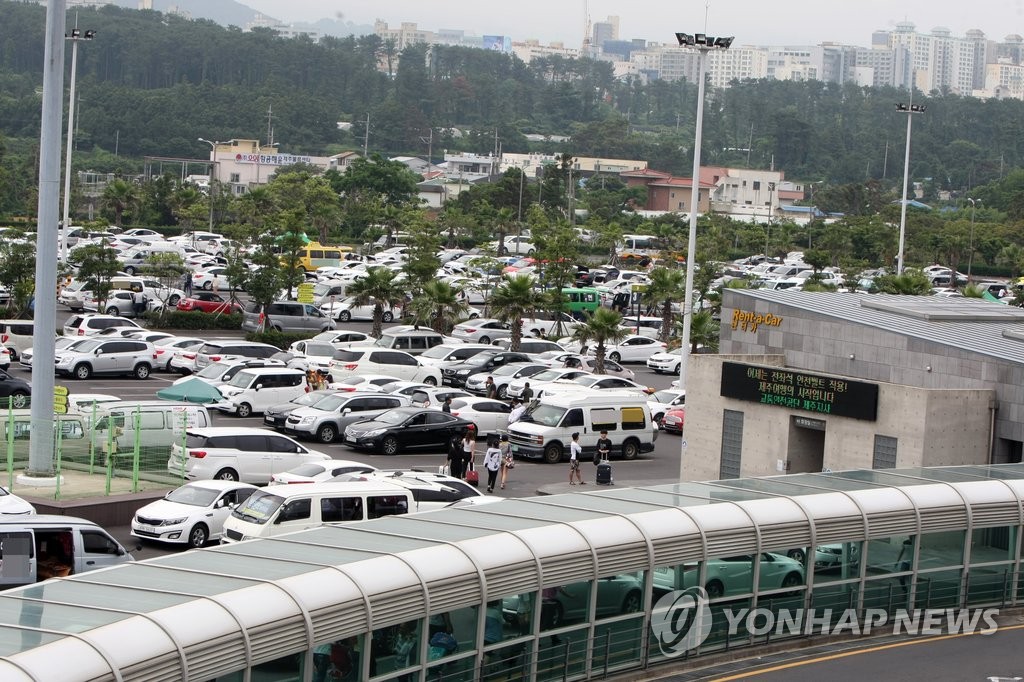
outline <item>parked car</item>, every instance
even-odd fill
[[[343,392],[366,391],[385,393],[385,387],[399,381],[396,377],[388,375],[372,374],[366,374],[364,375],[352,375],[331,384],[332,389],[336,392]]]
[[[257,302],[251,303],[243,313],[242,331],[254,332],[260,329],[261,321],[264,329],[282,332],[322,332],[334,329],[335,322],[313,305],[292,301],[277,301],[267,306],[265,310],[261,310],[262,305]]]
[[[218,387],[225,400],[212,404],[213,408],[244,418],[261,413],[270,407],[295,398],[306,391],[306,375],[304,371],[286,367],[266,367],[258,368],[246,367],[233,376],[228,383]]]
[[[368,473],[378,470],[374,466],[350,460],[331,460],[305,463],[288,471],[279,473],[273,476],[269,485],[307,484],[327,482],[337,477],[349,474],[361,474]]]
[[[516,362],[503,365],[489,372],[482,372],[468,376],[465,383],[465,389],[472,394],[485,395],[487,390],[486,381],[488,377],[492,378],[499,399],[508,399],[507,389],[510,382],[517,379],[525,379],[549,368],[540,363],[531,361],[525,362]]]
[[[157,355],[155,368],[160,369],[166,372],[170,372],[172,360],[177,352],[189,350],[197,350],[206,341],[196,337],[181,337],[169,336],[153,343]]]
[[[495,349],[479,353],[460,363],[447,363],[441,367],[443,384],[458,387],[465,386],[466,381],[470,375],[486,372],[492,372],[501,366],[515,362],[525,362],[531,359],[525,352],[514,352]]]
[[[302,340],[292,343],[289,347],[288,352],[293,357],[285,363],[289,366],[305,370],[314,369],[329,370],[330,363],[338,349],[329,343],[310,340]]]
[[[95,339],[72,348],[65,348],[57,353],[55,367],[57,374],[72,376],[77,379],[86,380],[95,374],[110,375],[131,375],[138,379],[148,379],[155,365],[157,357],[154,346],[147,342],[123,338],[115,339]]]
[[[401,395],[378,392],[361,393],[355,392],[330,395],[310,406],[299,407],[288,415],[284,427],[285,431],[300,438],[314,438],[322,443],[329,444],[340,438],[348,424],[375,418],[387,410],[411,404],[409,398]]]
[[[615,362],[645,362],[653,354],[665,351],[667,344],[647,336],[635,334],[627,337],[617,344],[606,345],[605,352],[607,358]],[[594,354],[594,347],[588,348],[588,354]]]
[[[215,386],[221,386],[227,384],[239,371],[249,368],[276,367],[284,367],[284,364],[277,360],[271,359],[236,358],[223,360],[208,365],[194,374],[174,380],[171,385],[178,385],[193,379],[198,379]]]
[[[20,409],[28,407],[30,403],[31,387],[29,383],[19,378],[12,377],[5,370],[0,370],[0,409],[10,407]]]
[[[711,600],[746,593],[751,590],[755,556],[750,554],[711,559],[707,561],[704,589]],[[764,590],[796,587],[804,583],[805,570],[802,564],[782,554],[764,552],[760,556],[759,589]],[[670,567],[660,567],[653,569],[654,599],[672,591],[696,587],[700,572],[698,564],[694,562]]]
[[[211,363],[225,360],[242,359],[269,359],[276,353],[280,352],[278,348],[269,344],[248,342],[242,339],[210,339],[200,349],[196,357],[195,366],[196,370],[201,370]]]
[[[475,343],[446,343],[436,345],[417,356],[419,361],[422,365],[437,366],[452,362],[464,361],[485,350],[493,350],[492,346]]]
[[[251,484],[232,481],[207,480],[187,483],[167,493],[164,498],[151,503],[137,510],[131,522],[131,536],[176,544],[185,544],[193,548],[204,547],[208,542],[219,540],[223,532],[224,521],[233,509],[248,498],[258,488]]]
[[[256,484],[267,484],[275,473],[292,469],[302,463],[329,460],[329,456],[320,452],[310,450],[287,436],[260,428],[230,427],[211,427],[200,429],[190,429],[186,431],[184,448],[180,442],[172,445],[167,471],[170,475],[193,480],[204,480],[215,479],[246,482]]]
[[[474,424],[470,421],[435,409],[426,408],[402,407],[385,412],[372,420],[356,422],[347,426],[344,433],[344,443],[351,447],[362,449],[377,450],[386,455],[394,455],[408,449],[432,448],[443,449],[454,436],[463,434]]]
[[[650,369],[659,374],[663,373],[678,374],[681,366],[681,359],[679,351],[670,352],[668,351],[659,351],[648,357],[646,361],[646,366]]]
[[[582,369],[589,372],[596,372],[596,361],[594,357],[567,352],[560,353],[546,353],[541,355],[548,356],[542,361],[550,367],[555,368],[563,367],[567,368]],[[613,361],[606,358],[604,362],[604,374],[631,380],[635,379],[635,372]]]
[[[288,415],[296,409],[312,405],[330,395],[334,395],[337,391],[331,388],[306,392],[286,402],[271,406],[265,410],[263,420],[265,425],[277,429],[283,429]]]
[[[351,347],[352,348],[337,351],[329,368],[334,382],[340,382],[352,375],[379,374],[393,376],[397,380],[421,381],[428,384],[441,385],[441,369],[421,365],[414,356],[402,351],[369,347]]]
[[[92,336],[98,334],[106,329],[116,327],[134,327],[139,330],[143,329],[137,323],[117,316],[84,313],[73,315],[67,319],[63,328],[63,335],[68,337],[75,336]]]
[[[679,389],[665,389],[654,392],[648,397],[648,405],[650,408],[653,419],[660,424],[662,419],[668,410],[685,404],[685,390]]]
[[[487,318],[482,318],[458,324],[453,327],[451,335],[468,343],[491,344],[495,339],[511,337],[511,324],[499,320]]]
[[[539,397],[539,390],[546,385],[559,380],[572,380],[581,376],[590,376],[590,373],[580,369],[564,368],[549,368],[528,377],[523,377],[509,382],[505,394],[510,398],[521,398],[525,389],[525,384],[529,383],[535,399]]]
[[[585,374],[571,379],[562,379],[539,386],[535,389],[535,397],[558,393],[576,394],[582,389],[593,391],[614,391],[626,393],[635,393],[642,396],[648,395],[652,390],[634,381],[613,376]]]
[[[329,343],[337,349],[343,349],[348,348],[354,345],[371,345],[376,339],[363,332],[348,330],[330,330],[318,334],[311,338],[310,341],[323,342]]]
[[[511,410],[509,403],[498,400],[478,397],[461,397],[452,400],[450,407],[452,415],[469,420],[476,424],[479,435],[496,434],[507,430],[509,414]]]
[[[354,320],[372,320],[375,303],[371,302],[365,305],[357,305],[353,297],[346,298],[325,304],[322,308],[323,313],[338,322],[345,323]],[[401,316],[400,310],[389,307],[385,307],[382,314],[382,322],[389,323]]]
[[[177,303],[177,309],[181,311],[198,311],[213,314],[217,313],[226,314],[241,312],[243,308],[239,303],[230,301],[214,291],[195,291],[189,297],[183,298]]]
[[[664,415],[660,422],[660,426],[663,431],[682,434],[684,428],[685,418],[685,406],[678,406],[668,410]]]
[[[210,291],[213,290],[222,290],[226,291],[230,289],[230,284],[226,275],[227,268],[223,267],[212,267],[193,274],[193,288]]]

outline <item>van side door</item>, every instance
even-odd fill
[[[31,584],[37,581],[36,564],[37,558],[35,550],[34,536],[30,529],[20,529],[0,532],[0,586],[9,586]]]

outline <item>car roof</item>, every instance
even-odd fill
[[[281,366],[257,367],[249,366],[244,368],[243,371],[258,375],[267,374],[287,373],[304,375],[305,371],[280,365]]]
[[[210,479],[206,480],[199,480],[186,483],[179,487],[196,487],[219,490],[221,491],[236,488],[257,488],[257,486],[247,483],[236,481],[231,481],[215,479]]]
[[[225,435],[278,435],[288,438],[287,435],[278,433],[264,428],[237,426],[229,426],[225,427],[203,427],[186,429],[188,435],[210,436]]]

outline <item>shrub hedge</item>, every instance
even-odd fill
[[[239,330],[243,320],[242,313],[226,314],[216,314],[199,311],[179,311],[175,310],[166,312],[162,317],[156,313],[148,313],[146,317],[150,328],[194,330]]]
[[[281,332],[274,330],[268,330],[263,332],[251,332],[246,334],[245,340],[255,343],[264,343],[278,347],[282,350],[286,350],[294,342],[311,338],[316,333],[306,332]]]

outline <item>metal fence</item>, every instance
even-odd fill
[[[133,409],[119,402],[117,415],[95,404],[85,413],[56,414],[46,423],[34,425],[28,409],[15,409],[9,400],[7,408],[3,413],[2,432],[6,456],[7,486],[16,489],[16,476],[27,468],[29,461],[29,447],[33,434],[49,428],[53,430],[52,468],[56,476],[55,499],[61,499],[132,492],[159,487],[175,487],[184,483],[184,471],[173,474],[168,471],[168,463],[173,445],[184,447],[190,414],[184,409],[172,412],[167,419],[156,425],[150,423],[138,405]]]

